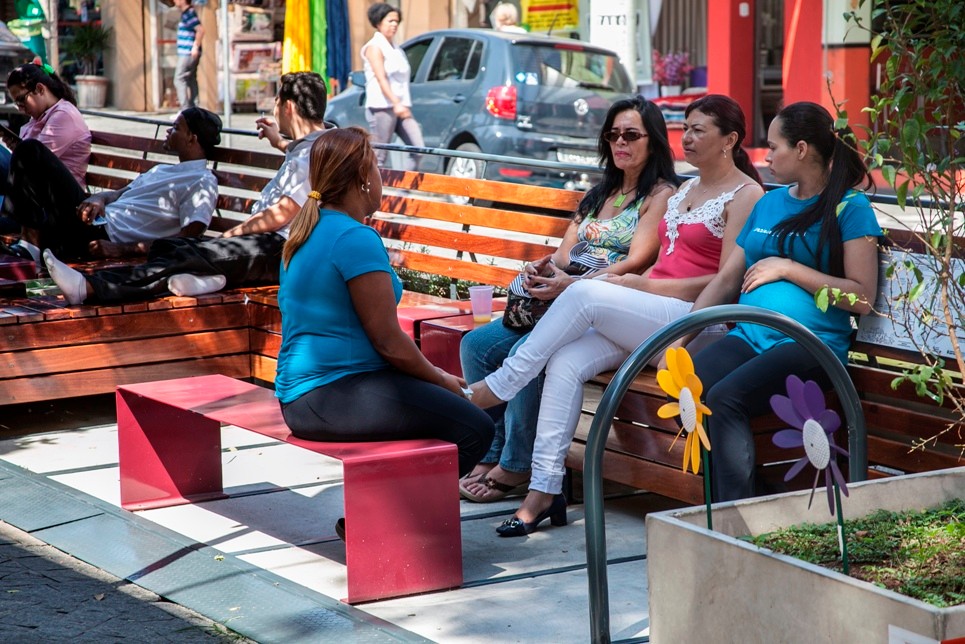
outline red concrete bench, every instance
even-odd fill
[[[359,443],[310,442],[293,437],[284,422],[273,391],[221,375],[195,377],[117,386],[117,402],[121,503],[127,510],[141,510],[225,498],[222,482],[221,425],[231,425],[342,461],[344,468],[344,511],[346,527],[347,602],[354,603],[456,587],[462,584],[461,532],[457,480],[457,450],[455,444],[429,439]]]

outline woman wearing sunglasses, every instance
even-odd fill
[[[553,300],[578,279],[558,268],[568,266],[579,249],[579,265],[596,270],[583,276],[638,273],[649,267],[656,257],[659,244],[657,228],[678,183],[664,119],[658,107],[640,97],[615,101],[606,115],[598,143],[604,178],[582,200],[557,252],[525,266],[524,286],[532,297],[541,300]],[[512,494],[524,493],[529,479],[539,402],[539,382],[534,379],[505,408],[494,415],[497,421],[496,437],[487,455],[460,483],[461,496],[476,502],[493,502]],[[526,336],[527,330],[508,328],[499,320],[466,334],[461,345],[461,357],[464,375],[470,382],[479,380],[496,370]]]
[[[513,355],[498,370],[471,386],[474,404],[487,408],[511,399],[545,367],[545,379],[539,410],[529,492],[515,515],[496,529],[501,536],[522,536],[533,532],[546,517],[555,525],[566,524],[566,502],[561,494],[565,457],[579,420],[584,382],[600,372],[618,367],[637,346],[654,332],[689,312],[700,291],[709,283],[735,247],[735,241],[756,201],[763,195],[759,176],[741,145],[745,135],[745,118],[736,101],[722,95],[709,95],[692,103],[687,109],[683,144],[686,160],[700,171],[700,176],[683,184],[671,199],[660,226],[660,247],[656,263],[642,274],[631,274],[579,281],[564,292]],[[727,330],[720,326],[705,331],[694,341],[700,346],[721,337]],[[616,156],[629,145],[622,136],[610,143]]]
[[[44,208],[43,195],[53,190],[77,193],[79,203],[86,193],[85,179],[91,148],[91,133],[78,109],[73,91],[50,66],[30,63],[11,70],[7,80],[7,91],[19,110],[30,119],[20,129],[18,137],[11,132],[0,131],[5,148],[0,148],[0,194],[6,195],[3,208],[7,212],[12,212],[14,208],[23,208],[38,212]],[[27,250],[31,245],[21,244],[7,249],[12,254],[39,259]],[[19,232],[20,228],[12,219],[4,217],[7,221],[0,225],[4,232]]]

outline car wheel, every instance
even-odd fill
[[[447,164],[446,174],[450,176],[464,178],[482,178],[483,174],[484,162],[478,160],[462,158],[450,158]],[[481,148],[473,143],[463,143],[454,149],[457,151],[471,153],[481,153]],[[469,203],[469,197],[464,197],[450,194],[449,198],[452,203],[463,205]],[[476,205],[483,205],[477,201]]]

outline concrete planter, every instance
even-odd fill
[[[655,644],[716,641],[775,642],[924,643],[965,636],[965,605],[941,609],[803,561],[758,548],[734,537],[742,535],[755,535],[803,522],[820,523],[831,519],[820,489],[809,512],[806,505],[810,490],[714,506],[714,531],[707,531],[705,510],[701,507],[650,514],[646,517],[651,639]],[[867,515],[878,509],[894,511],[932,507],[965,495],[965,467],[872,481],[850,485],[851,497],[843,499],[845,519]]]
[[[106,99],[109,80],[105,77],[92,75],[77,75],[75,78],[76,83],[78,106],[83,109],[88,108],[103,108],[106,103]]]

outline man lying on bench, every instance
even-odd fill
[[[35,196],[35,208],[17,208],[10,215],[24,227],[24,240],[69,258],[118,257],[146,254],[153,240],[166,237],[195,237],[203,234],[213,216],[217,200],[217,180],[205,163],[220,140],[222,122],[216,114],[200,108],[190,108],[181,112],[168,132],[163,147],[178,155],[178,164],[159,164],[137,177],[122,189],[87,195],[75,180],[67,181],[69,170],[60,162],[50,163],[42,169],[14,168],[12,172],[21,171],[29,177],[31,194]]]
[[[282,75],[273,113],[274,119],[258,119],[259,135],[286,153],[284,161],[275,176],[262,190],[260,200],[253,205],[254,214],[219,238],[207,239],[173,238],[154,241],[145,264],[99,270],[86,276],[60,261],[50,251],[44,252],[44,260],[51,275],[70,304],[78,304],[87,301],[105,303],[146,299],[169,294],[192,296],[246,284],[277,283],[282,248],[288,236],[289,223],[307,199],[309,153],[313,142],[324,130],[327,89],[321,76],[310,71]]]

